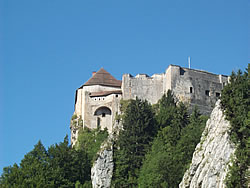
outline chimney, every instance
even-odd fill
[[[191,67],[191,63],[190,56],[188,56],[188,60],[189,70]]]
[[[93,77],[96,73],[96,71],[93,71],[92,74]]]

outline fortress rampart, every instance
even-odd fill
[[[228,76],[218,75],[203,71],[192,69],[184,68],[174,65],[169,65],[169,66],[164,73],[151,75],[151,77],[145,74],[139,74],[134,77],[129,74],[124,74],[121,81],[117,80],[105,70],[101,69],[97,72],[93,74],[91,78],[82,86],[76,91],[75,108],[74,114],[83,119],[83,127],[87,127],[91,129],[99,127],[102,129],[107,128],[110,133],[112,132],[116,114],[120,113],[119,108],[121,99],[125,100],[138,98],[148,100],[151,104],[155,104],[162,96],[165,93],[170,89],[173,93],[176,99],[185,103],[192,109],[196,105],[203,114],[210,114],[217,99],[219,98],[224,85],[228,83]],[[74,145],[77,137],[77,132],[75,128],[71,126],[71,141]]]

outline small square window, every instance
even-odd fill
[[[102,113],[102,117],[105,117],[105,113]]]
[[[220,97],[220,93],[218,92],[216,92],[216,97]]]
[[[210,96],[210,91],[208,90],[206,90],[205,93],[206,96]]]

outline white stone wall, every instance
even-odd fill
[[[90,97],[90,93],[94,92],[111,91],[122,90],[120,89],[122,88],[105,86],[96,85],[94,86],[84,86],[83,88],[79,88],[77,91],[75,107],[75,112],[73,113],[82,118],[83,122],[83,127],[87,127],[91,129],[97,128],[97,117],[99,117],[101,121],[101,128],[102,130],[106,128],[108,129],[109,133],[111,133],[113,129],[113,127],[115,120],[116,114],[119,113],[120,109],[119,110],[120,102],[122,95],[120,94],[112,94],[105,96]],[[95,111],[101,107],[106,107],[110,109],[111,111],[111,115],[105,115],[105,117],[94,115]],[[75,130],[71,129],[71,134],[72,138],[76,138],[77,136],[78,131],[74,129]]]
[[[171,66],[171,64],[166,72],[167,77],[171,77],[171,87],[170,87],[175,95],[179,100],[190,104],[192,108],[195,104],[200,110],[204,114],[210,114],[213,108],[215,103],[219,98],[216,94],[220,94],[223,87],[223,83],[227,82],[227,76],[217,75],[202,71],[184,68],[177,66]],[[209,91],[209,95],[206,95],[206,91]],[[191,91],[189,91],[192,90],[192,94]]]
[[[157,103],[164,93],[171,89],[178,100],[190,105],[191,108],[196,105],[200,109],[201,113],[206,114],[210,114],[213,108],[216,101],[219,97],[215,96],[220,94],[223,87],[227,82],[228,78],[227,76],[219,75],[214,74],[203,71],[196,70],[178,67],[180,66],[170,65],[164,74],[156,74],[151,77],[149,77],[144,74],[138,75],[134,77],[128,74],[123,75],[122,83],[123,99],[134,99],[137,97],[141,99],[145,99],[153,104]],[[209,91],[209,96],[206,95],[206,90]]]
[[[110,117],[102,118],[103,122],[103,130],[106,126],[110,132],[112,131],[116,113],[120,113],[119,108],[121,97],[125,100],[138,98],[147,100],[152,104],[157,103],[164,93],[171,89],[175,96],[179,100],[190,105],[190,110],[196,105],[203,114],[210,114],[218,97],[216,95],[220,94],[223,87],[228,81],[228,76],[218,75],[202,71],[184,68],[175,65],[171,65],[166,69],[165,73],[159,74],[155,74],[150,77],[144,74],[140,74],[134,77],[128,74],[124,74],[122,80],[122,88],[97,85],[89,86],[84,86],[78,89],[77,92],[75,107],[75,114],[82,117],[84,126],[91,128],[97,128],[97,117],[93,115],[97,109],[103,106],[108,107],[112,112]],[[116,90],[122,90],[122,94],[113,94],[105,96],[90,97],[90,93],[94,92],[113,91]],[[209,91],[209,96],[206,95],[206,91]]]
[[[127,100],[130,99],[134,99],[137,97],[141,99],[145,99],[149,101],[150,103],[155,104],[163,94],[163,86],[164,74],[160,74],[154,75],[151,77],[149,77],[143,74],[144,75],[138,75],[134,77],[128,74],[124,74],[126,75],[123,75],[122,83],[123,99]]]

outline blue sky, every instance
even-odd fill
[[[232,70],[245,69],[250,58],[249,47],[249,1],[245,0],[126,0],[39,0],[0,0],[0,173],[3,167],[19,163],[25,154],[30,151],[39,139],[47,147],[52,144],[62,141],[65,135],[70,133],[69,124],[74,108],[74,91],[90,78],[92,71],[98,70],[103,67],[119,80],[125,72],[134,75],[138,73],[146,73],[150,75],[164,72],[170,63],[187,67],[187,57],[191,55],[191,68],[200,69],[215,73],[229,75]]]

